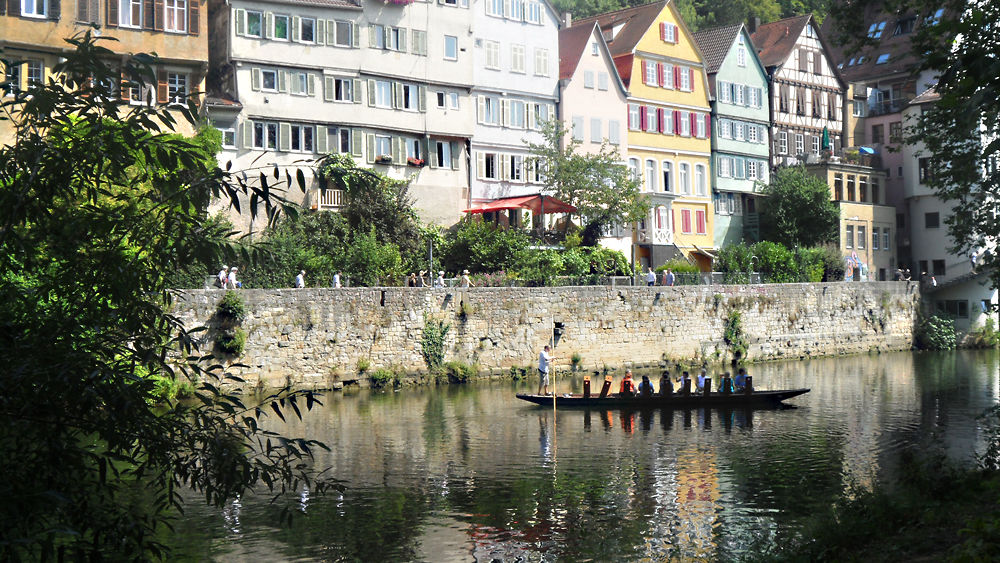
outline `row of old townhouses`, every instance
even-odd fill
[[[858,269],[854,279],[888,279],[900,267],[935,279],[941,310],[975,323],[984,305],[997,300],[967,259],[949,255],[945,230],[948,208],[923,185],[934,163],[918,146],[900,144],[906,117],[934,103],[933,76],[916,75],[908,38],[920,25],[933,25],[939,14],[898,14],[870,8],[869,46],[862,56],[833,46],[811,15],[690,32],[673,1],[664,0],[576,21],[541,0],[6,0],[0,2],[0,39],[7,91],[46,79],[68,45],[63,39],[88,29],[118,40],[105,45],[117,53],[152,52],[158,54],[157,83],[123,94],[133,102],[173,103],[197,92],[206,118],[224,134],[221,162],[231,161],[235,171],[300,165],[327,153],[345,153],[362,165],[408,182],[421,220],[447,226],[461,219],[463,211],[505,198],[544,193],[542,177],[532,164],[528,144],[542,142],[542,124],[559,118],[582,151],[595,152],[608,143],[638,179],[652,206],[644,220],[608,229],[603,243],[632,255],[643,267],[681,256],[709,271],[718,247],[760,237],[756,198],[778,166],[801,165],[827,183],[840,212],[840,250]],[[308,208],[337,211],[342,195],[314,177],[299,202]],[[494,219],[514,225],[529,224],[532,216],[512,211]],[[235,219],[243,230],[258,231],[250,213]]]

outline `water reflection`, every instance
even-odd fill
[[[762,388],[812,387],[812,393],[794,399],[795,409],[556,410],[521,404],[512,395],[529,384],[481,384],[389,393],[361,393],[328,396],[325,409],[280,428],[283,432],[320,438],[332,448],[315,461],[346,481],[347,491],[316,497],[303,488],[289,502],[301,510],[292,529],[275,528],[277,510],[266,495],[244,497],[219,513],[196,504],[196,496],[173,540],[188,557],[227,559],[235,554],[253,560],[414,560],[695,559],[734,559],[751,545],[792,531],[816,507],[830,504],[853,483],[865,485],[894,476],[898,451],[909,446],[937,443],[955,459],[970,460],[980,437],[975,417],[999,395],[997,354],[964,352],[943,354],[890,354],[753,366],[756,385]],[[580,380],[560,377],[560,392],[568,385],[582,386]]]

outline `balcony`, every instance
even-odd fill
[[[641,228],[637,230],[637,242],[641,244],[668,245],[673,243],[673,234],[671,230],[662,228]]]
[[[344,190],[328,189],[320,189],[319,208],[323,210],[339,210],[343,203],[344,194]]]
[[[896,113],[901,112],[908,102],[907,100],[900,98],[895,99],[885,100],[880,102],[876,102],[869,104],[869,110],[868,117],[872,117]]]

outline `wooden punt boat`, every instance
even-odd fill
[[[718,392],[700,393],[642,396],[624,396],[616,394],[610,394],[606,396],[577,394],[560,394],[555,399],[557,408],[574,407],[633,409],[720,407],[775,406],[787,399],[808,393],[810,388],[787,390],[755,390],[750,393],[737,392],[733,393],[724,393]],[[552,407],[553,399],[552,395],[516,394],[517,398],[539,405]]]

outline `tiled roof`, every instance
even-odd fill
[[[588,25],[577,25],[559,30],[559,79],[568,79],[572,77],[593,33],[596,23]]]
[[[808,14],[784,19],[759,26],[756,31],[752,34],[751,38],[758,51],[760,60],[765,67],[769,67],[781,65],[788,59],[797,40],[806,25],[812,17]]]
[[[361,7],[360,0],[356,1],[352,0],[271,0],[275,3],[282,4],[321,7],[339,8],[360,9]]]
[[[694,34],[694,38],[705,59],[707,73],[717,72],[743,26],[742,22],[730,25],[701,31]]]
[[[612,56],[617,59],[620,55],[631,54],[637,44],[652,25],[662,10],[667,4],[667,0],[660,0],[651,3],[607,13],[584,19],[574,23],[573,27],[585,25],[589,26],[595,21],[603,32],[610,32],[614,27],[623,26],[613,39],[607,42]]]
[[[930,103],[935,102],[940,99],[940,94],[936,91],[936,87],[931,87],[916,97],[912,101],[911,99],[910,105],[917,105],[925,103]]]
[[[885,26],[881,32],[881,37],[877,39],[870,39],[871,44],[866,44],[856,51],[850,50],[850,46],[838,45],[831,41],[831,59],[835,65],[842,64],[840,69],[846,81],[853,83],[875,81],[882,78],[914,72],[920,64],[920,59],[913,53],[911,41],[922,20],[913,14],[890,14],[882,10],[881,6],[875,6],[866,11],[860,24],[852,24],[852,27],[867,35],[870,25],[884,22]],[[837,39],[835,18],[831,17],[825,21],[821,29],[833,40]],[[895,34],[896,24],[914,17],[912,32]],[[881,63],[877,62],[881,55],[889,55],[887,62]],[[857,60],[863,61],[858,65]]]

